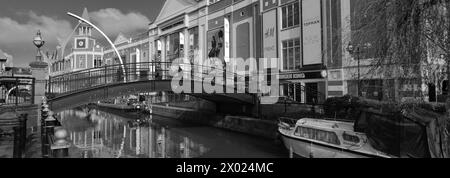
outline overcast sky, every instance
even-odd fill
[[[81,15],[84,7],[87,7],[90,15],[91,21],[98,26],[113,40],[121,32],[127,35],[132,35],[146,30],[150,22],[154,20],[162,7],[165,0],[0,0],[0,50],[13,58],[14,67],[27,67],[30,61],[35,60],[36,48],[31,42],[38,29],[40,29],[46,42],[44,50],[55,50],[58,43],[58,39],[65,40],[79,21],[65,14],[69,12]]]

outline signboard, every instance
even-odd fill
[[[277,18],[276,9],[268,12],[264,13],[263,18],[263,44],[264,58],[277,58]]]
[[[279,77],[280,80],[284,80],[297,79],[305,79],[306,77],[305,73],[294,73],[292,74],[280,74]]]
[[[307,65],[322,64],[322,37],[321,6],[321,1],[315,0],[302,0],[303,34],[303,65]]]

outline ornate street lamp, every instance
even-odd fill
[[[41,34],[40,30],[39,29],[35,37],[34,38],[33,42],[36,47],[38,48],[37,52],[36,61],[42,62],[40,61],[42,61],[42,57],[40,49],[45,43],[45,42],[42,37]]]

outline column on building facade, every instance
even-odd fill
[[[161,67],[162,73],[160,74],[163,79],[166,79],[167,75],[166,77],[167,73],[166,71],[167,69],[167,65],[164,63],[168,62],[167,59],[166,51],[167,49],[167,37],[160,37],[161,47],[161,64],[162,62]]]

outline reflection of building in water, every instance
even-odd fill
[[[196,143],[192,138],[184,136],[172,130],[151,123],[149,127],[132,127],[127,123],[128,119],[122,118],[119,116],[97,111],[91,111],[91,118],[97,124],[83,131],[70,130],[70,138],[77,149],[83,150],[82,157],[137,157],[160,158],[192,158],[199,157],[206,153],[207,149],[204,145]],[[68,111],[61,113],[63,124],[69,120],[85,120],[87,117],[68,117],[75,115],[76,111]],[[84,116],[81,113],[77,116]],[[74,124],[74,121],[69,122]]]

